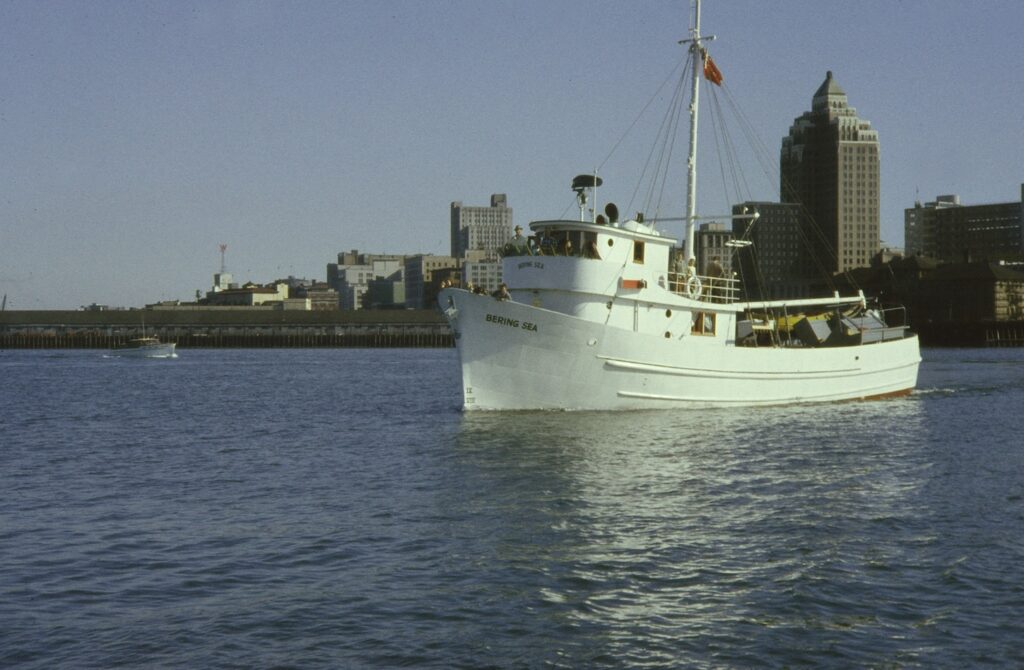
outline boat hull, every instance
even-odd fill
[[[667,338],[604,325],[553,311],[455,289],[445,289],[439,301],[453,329],[461,365],[463,401],[465,410],[564,409],[634,409],[747,406],[851,400],[908,394],[916,384],[920,355],[916,336],[865,345],[823,348],[799,347],[746,347],[696,335]]]
[[[139,346],[128,346],[114,349],[112,354],[119,357],[140,358],[172,358],[176,357],[175,349],[177,343],[159,343],[155,344],[147,344]]]

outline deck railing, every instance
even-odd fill
[[[738,301],[740,296],[740,281],[734,278],[693,275],[686,273],[668,272],[669,289],[673,292],[704,302],[725,304]],[[499,252],[502,257],[529,256],[573,256],[600,260],[600,256],[595,245],[590,245],[581,251],[569,246],[558,246],[552,243],[533,246],[532,237],[530,246],[516,246],[508,244]]]
[[[571,244],[566,244],[564,240],[560,241],[549,239],[537,242],[534,238],[530,238],[527,244],[518,246],[511,244],[506,244],[498,253],[500,257],[531,256],[572,256],[591,259],[600,260],[601,256],[595,243],[589,241],[582,249],[578,249]]]
[[[738,279],[723,277],[713,277],[670,272],[668,276],[670,290],[680,295],[686,296],[699,301],[715,303],[733,303],[739,299],[740,283]]]

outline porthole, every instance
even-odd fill
[[[667,339],[671,339],[671,332],[667,331],[665,333],[665,338]]]
[[[609,247],[613,246],[613,239],[609,238],[607,243]]]
[[[666,318],[671,318],[672,314],[672,313],[671,309],[666,309],[666,310],[665,314]]]

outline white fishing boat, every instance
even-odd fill
[[[543,220],[529,224],[535,245],[505,249],[502,275],[508,291],[497,297],[455,287],[442,289],[438,301],[453,330],[460,362],[464,409],[638,409],[768,405],[878,398],[908,394],[915,388],[920,360],[918,340],[903,324],[888,326],[886,310],[872,307],[863,295],[764,301],[747,300],[736,277],[702,276],[672,264],[678,242],[638,216],[620,223],[614,205],[605,209],[606,216],[584,216],[588,194],[602,183],[596,175],[579,175],[572,184],[580,205],[580,220]],[[692,79],[685,250],[692,261],[696,212],[696,151],[699,69],[706,53],[700,33],[698,0],[691,38]]]
[[[163,342],[153,335],[130,339],[126,343],[113,347],[113,355],[121,357],[156,358],[172,358],[176,357],[175,349],[176,343]]]

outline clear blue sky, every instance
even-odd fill
[[[0,3],[0,294],[8,294],[8,309],[73,309],[93,302],[128,307],[207,291],[220,264],[219,243],[228,244],[227,268],[238,281],[266,281],[289,275],[320,279],[339,251],[448,254],[448,203],[485,204],[494,192],[507,193],[518,223],[571,214],[570,177],[600,164],[681,57],[689,20],[689,0],[615,1],[488,0],[279,2],[182,1],[140,2],[5,0]],[[1024,3],[1017,0],[781,0],[705,0],[702,23],[730,92],[777,164],[779,142],[831,69],[857,111],[879,131],[882,155],[882,239],[901,246],[903,209],[941,194],[958,193],[966,204],[1018,200],[1024,176]],[[629,202],[640,160],[623,149],[602,167],[602,199]],[[700,211],[718,213],[730,203],[715,201],[718,171],[701,169],[711,182],[699,198]],[[777,183],[750,166],[752,197],[777,201]]]

